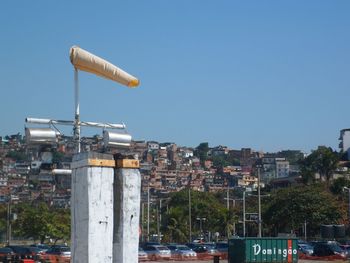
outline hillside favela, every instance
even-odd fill
[[[262,152],[250,148],[232,149],[224,145],[213,146],[205,142],[193,147],[177,145],[176,142],[132,141],[130,146],[116,150],[105,144],[101,136],[81,137],[81,154],[93,152],[115,156],[122,155],[139,162],[139,170],[141,177],[141,193],[139,229],[139,260],[208,260],[226,260],[228,256],[228,240],[234,237],[270,237],[290,238],[298,241],[296,248],[300,259],[325,256],[325,252],[317,252],[318,246],[331,244],[338,252],[328,252],[327,259],[334,257],[338,260],[346,260],[350,255],[346,238],[349,234],[350,192],[349,163],[350,143],[350,129],[342,129],[340,133],[338,150],[323,145],[309,153],[289,149],[276,152]],[[4,245],[3,262],[15,262],[21,258],[28,258],[41,262],[51,262],[54,254],[56,262],[70,262],[72,185],[71,170],[76,147],[73,137],[60,135],[48,144],[30,144],[27,137],[19,134],[0,136],[0,225],[1,241]],[[6,255],[6,249],[12,250]]]

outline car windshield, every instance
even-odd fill
[[[204,244],[204,247],[206,247],[206,249],[211,249],[209,250],[215,249],[215,246],[212,244]]]
[[[184,251],[185,250],[189,250],[191,249],[186,246],[178,246],[177,249],[180,250]]]
[[[312,245],[306,244],[302,243],[304,244],[300,244],[298,245],[302,248],[308,249],[312,249],[314,247],[310,246]]]

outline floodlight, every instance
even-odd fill
[[[25,131],[26,140],[27,144],[40,144],[53,145],[57,143],[57,138],[58,132],[52,129],[48,128],[26,128]]]
[[[103,133],[103,138],[104,146],[107,147],[130,147],[132,138],[130,134],[124,133],[120,133],[112,132],[105,130]]]

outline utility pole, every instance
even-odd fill
[[[161,242],[160,233],[160,229],[159,210],[157,206],[156,207],[157,224],[157,238],[159,244]]]
[[[229,214],[230,207],[229,200],[230,202],[229,195],[229,184],[227,179],[227,194],[226,198],[227,200],[227,204],[228,216]],[[229,238],[229,225],[227,220],[227,225],[226,229],[227,235],[227,241]],[[229,221],[229,218],[228,219]]]
[[[204,218],[197,217],[196,220],[200,221],[200,232],[203,238],[203,235],[204,237],[203,232],[202,221],[205,221],[207,219],[203,217]]]
[[[160,209],[159,215],[159,219],[161,225],[162,219],[162,200],[160,197],[159,202],[159,211]]]
[[[150,219],[150,191],[149,186],[148,184],[147,193],[147,240],[149,243],[150,229],[150,221],[149,223]]]
[[[191,189],[189,184],[188,199],[189,197],[189,241],[191,244],[192,240],[192,235],[191,220]]]
[[[243,237],[246,237],[246,217],[245,206],[246,192],[244,188],[243,195]]]
[[[226,206],[227,204],[227,210],[231,209],[230,208],[229,201],[230,201],[229,196],[229,184],[227,180],[227,196],[226,197],[227,201]]]
[[[7,245],[9,246],[11,242],[11,202],[12,200],[11,196],[11,192],[10,195],[7,206]]]
[[[258,237],[261,238],[262,236],[262,228],[261,211],[261,202],[260,185],[260,166],[256,167],[258,168],[258,232],[259,230],[258,235]]]

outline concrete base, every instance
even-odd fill
[[[114,177],[113,156],[111,155],[89,152],[87,153],[81,153],[73,157],[72,170],[71,216],[71,225],[72,229],[71,239],[72,263],[112,263],[113,239],[113,189]]]
[[[114,191],[114,224],[113,247],[113,263],[138,263],[139,228],[140,200],[141,180],[141,176],[138,169],[131,169],[121,168],[115,170]]]

